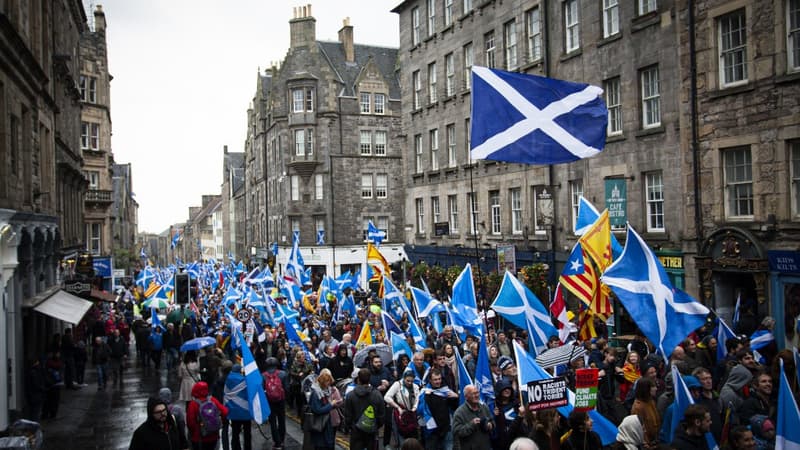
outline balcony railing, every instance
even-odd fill
[[[90,202],[113,202],[113,192],[109,190],[88,190],[85,195],[85,201]]]

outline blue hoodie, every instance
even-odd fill
[[[249,421],[253,418],[250,412],[245,377],[239,364],[235,364],[232,368],[226,380],[224,391],[224,404],[229,410],[227,418],[233,421]]]

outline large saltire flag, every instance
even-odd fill
[[[417,311],[418,317],[427,317],[431,314],[440,312],[445,310],[445,309],[441,302],[433,298],[431,294],[426,290],[421,289],[411,286],[411,291]]]
[[[402,354],[406,354],[410,359],[414,354],[409,344],[405,339],[404,335],[397,333],[393,331],[389,331],[392,348],[393,360],[397,361]]]
[[[489,406],[491,412],[494,408],[494,402],[495,396],[492,373],[490,369],[488,347],[486,337],[486,333],[481,334],[481,341],[478,350],[478,356],[476,364],[474,383],[479,389],[480,400]]]
[[[537,296],[514,276],[506,270],[503,281],[491,308],[510,322],[518,327],[529,331],[529,338],[537,354],[542,349],[546,347],[549,337],[557,334],[557,329],[553,326],[548,312],[544,305]]]
[[[458,351],[454,351],[458,371],[457,376],[458,380],[459,390],[459,395],[460,403],[463,403],[464,399],[464,390],[466,386],[473,384],[473,381]]]
[[[605,144],[608,111],[601,95],[603,91],[599,87],[531,75],[473,66],[472,77],[471,159],[487,159],[506,162],[530,164],[553,164],[569,162],[594,156],[601,152]]]
[[[796,403],[783,367],[783,360],[780,358],[781,374],[778,399],[778,409],[777,418],[775,450],[800,450],[800,412]]]
[[[240,349],[242,354],[245,379],[247,387],[247,395],[249,402],[249,409],[254,421],[258,424],[262,424],[266,422],[271,412],[263,387],[263,378],[260,372],[248,345],[244,344]],[[236,333],[240,342],[245,343],[244,338],[237,328]]]
[[[451,316],[454,326],[459,326],[471,334],[477,336],[483,333],[483,323],[478,313],[471,264],[467,263],[465,267],[454,282],[452,288],[451,311]]]
[[[559,279],[561,285],[565,287],[595,313],[601,316],[609,317],[612,313],[612,309],[608,294],[608,288],[603,286],[591,262],[583,250],[582,246],[579,241],[574,247]]]
[[[613,259],[611,247],[611,236],[609,216],[607,208],[595,222],[580,238],[579,241],[582,245],[583,250],[592,258],[597,265],[601,274],[611,263]]]
[[[581,237],[597,220],[600,216],[599,212],[586,198],[581,195],[578,201],[578,212],[574,227],[574,234]],[[616,259],[622,252],[622,247],[614,235],[611,233],[611,245],[613,258]]]
[[[601,279],[605,283],[612,289],[647,338],[668,358],[672,350],[693,331],[703,325],[709,312],[708,308],[701,304],[684,292],[674,288],[659,260],[629,223],[626,244],[622,254],[605,272]]]

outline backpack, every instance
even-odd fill
[[[416,413],[409,410],[405,410],[401,413],[395,408],[394,415],[398,433],[404,438],[413,437],[417,433],[418,425],[418,421]]]
[[[222,419],[220,410],[213,401],[211,396],[209,396],[202,402],[196,399],[194,401],[199,405],[198,418],[198,422],[200,425],[200,434],[204,437],[217,434],[222,427]]]
[[[376,424],[374,407],[372,405],[368,405],[362,412],[358,420],[355,424],[355,427],[359,430],[364,433],[371,434],[375,433],[376,429]]]
[[[285,400],[285,392],[277,370],[271,373],[266,370],[263,374],[265,391],[267,398],[270,402],[279,402]]]

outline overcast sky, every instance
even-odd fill
[[[294,8],[308,3],[282,0],[133,0],[92,0],[92,4],[101,4],[106,15],[109,67],[114,78],[111,84],[112,149],[117,163],[132,163],[134,193],[139,206],[139,231],[161,232],[173,223],[187,220],[189,206],[200,205],[202,194],[220,194],[223,146],[227,144],[230,152],[242,152],[246,135],[246,110],[255,93],[258,71],[285,57],[289,43],[289,23]],[[337,41],[343,18],[350,17],[356,43],[398,47],[398,16],[390,12],[401,0],[323,0],[312,3],[312,14],[316,20],[317,40]]]

